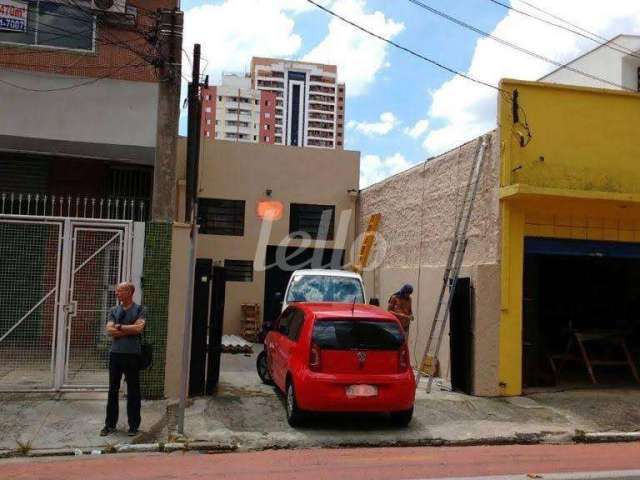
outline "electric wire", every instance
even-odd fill
[[[147,66],[144,64],[133,65],[133,61],[113,69],[105,74],[97,77],[67,86],[47,89],[36,89],[22,86],[0,78],[0,83],[7,85],[20,90],[39,93],[48,93],[69,90],[89,85],[110,77],[111,76],[126,68],[132,67]]]
[[[369,35],[389,44],[407,53],[431,64],[439,68],[455,75],[466,79],[477,84],[483,85],[494,90],[511,95],[511,93],[497,86],[471,76],[417,52],[382,36],[342,16],[330,9],[321,5],[313,0],[307,0],[307,2],[312,4],[321,10],[334,17]]]
[[[635,91],[617,83],[605,79],[554,60],[541,54],[532,51],[489,33],[459,19],[434,8],[418,0],[406,0],[409,2],[436,15],[462,27],[472,31],[482,36],[508,47],[548,63],[568,70],[583,76],[615,87],[622,90],[635,92]]]
[[[137,34],[141,37],[136,39],[121,40],[115,37],[109,32],[112,26],[103,22],[93,11],[85,9],[73,0],[69,0],[67,7],[73,6],[76,14],[71,13],[68,7],[66,16],[51,12],[46,13],[51,16],[66,18],[71,18],[78,22],[91,25],[94,37],[94,49],[97,44],[108,45],[126,50],[145,61],[149,65],[157,68],[161,65],[167,66],[175,76],[178,72],[186,81],[185,75],[178,71],[178,66],[174,65],[163,56],[156,45],[150,41],[152,29],[144,31],[137,28],[127,30]],[[60,39],[77,37],[86,35],[86,32],[78,31],[70,31],[57,26],[47,25],[46,29],[61,33],[57,35],[48,37],[49,41]],[[2,61],[13,55],[22,57],[26,54],[41,54],[43,50],[43,45],[36,48],[30,48],[26,53],[22,47],[20,52],[0,52],[0,63],[18,66],[22,64]],[[76,63],[83,57],[79,57],[74,63],[65,65],[48,65],[61,70],[68,70],[74,68]],[[145,65],[134,65],[130,63],[118,67],[116,71],[120,71],[126,68],[141,68]],[[89,65],[85,67],[94,69],[110,68],[106,65]],[[60,54],[68,53],[67,49],[60,47]],[[78,83],[77,85],[81,86],[92,81]],[[11,82],[3,82],[6,84],[19,87]],[[58,89],[43,89],[38,91],[56,90]],[[158,18],[156,14],[146,16]],[[30,92],[36,89],[24,88]],[[144,41],[149,45],[143,45],[139,44]],[[141,47],[141,50],[134,47]],[[35,28],[31,31],[35,33]],[[151,10],[141,9],[147,11]]]
[[[582,27],[575,24],[553,13],[536,6],[531,3],[524,0],[517,0],[521,3],[535,10],[548,16],[564,23],[576,29],[581,30],[605,43],[610,44],[627,51],[629,53],[635,53],[633,50],[621,45],[614,42],[609,39]]]
[[[627,48],[619,45],[609,40],[602,41],[602,37],[598,38],[592,38],[596,35],[592,33],[586,34],[574,29],[579,27],[570,28],[566,26],[556,23],[522,10],[514,7],[499,0],[487,0],[493,3],[501,6],[507,9],[549,25],[569,32],[591,41],[602,47],[605,47],[632,57],[640,59],[640,55],[636,54],[633,50]],[[563,20],[563,22],[573,26],[571,23]]]

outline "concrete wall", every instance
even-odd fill
[[[374,213],[382,213],[378,236],[369,268],[364,274],[365,284],[369,294],[380,298],[382,306],[403,283],[411,283],[414,287],[413,303],[416,320],[410,328],[409,342],[414,364],[418,364],[425,346],[433,318],[456,220],[479,140],[475,140],[361,191],[359,205],[359,231],[363,232],[370,215]],[[464,262],[463,276],[470,276],[475,290],[474,307],[475,357],[474,392],[479,395],[493,395],[497,393],[498,334],[500,277],[499,272],[499,203],[498,199],[499,159],[499,144],[497,132],[488,135],[489,145],[468,234],[469,241]],[[440,362],[443,375],[450,376],[448,334],[441,348]]]
[[[57,92],[35,93],[22,90],[0,83],[0,98],[4,99],[0,119],[0,135],[65,141],[134,146],[155,148],[156,142],[158,98],[158,87],[157,83],[104,79],[89,85]],[[76,84],[83,80],[76,77],[2,69],[0,73],[1,80],[33,89],[54,89]]]
[[[254,260],[254,274],[252,282],[227,282],[224,324],[224,334],[239,334],[242,316],[240,307],[241,303],[257,303],[263,306],[265,283],[265,274],[260,268],[264,263],[265,245],[278,245],[283,242],[294,247],[302,245],[302,241],[289,239],[290,203],[304,203],[328,205],[335,205],[335,230],[334,241],[314,241],[310,246],[314,248],[328,248],[349,249],[355,234],[354,216],[355,200],[347,191],[357,188],[359,180],[359,152],[342,151],[280,146],[263,144],[249,144],[221,141],[203,141],[199,178],[199,197],[204,198],[246,200],[244,237],[199,234],[197,257],[222,261],[226,259],[243,260]],[[283,218],[272,223],[267,242],[259,244],[259,237],[264,223],[256,216],[256,206],[258,201],[265,198],[266,189],[272,189],[272,199],[284,203]],[[179,178],[184,178],[186,139],[180,139],[178,162],[180,170]]]
[[[167,344],[166,349],[165,384],[165,397],[169,399],[177,399],[179,394],[184,332],[185,308],[187,297],[185,293],[188,279],[188,262],[190,239],[189,234],[190,230],[188,225],[177,223],[173,225],[172,238],[171,267],[171,274],[169,295]]]
[[[573,68],[608,81],[609,83],[587,77],[578,73],[565,69],[559,69],[547,75],[540,80],[543,82],[611,89],[620,89],[610,83],[622,86],[633,91],[638,90],[637,70],[640,66],[640,59],[624,53],[625,49],[640,52],[640,36],[628,35],[620,35],[609,42],[609,44],[615,43],[614,49],[603,46],[598,47],[568,64]]]

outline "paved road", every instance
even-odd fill
[[[34,460],[18,459],[0,461],[0,480],[30,479],[91,480],[152,480],[192,480],[201,479],[268,480],[272,479],[339,480],[345,479],[398,480],[437,478],[462,478],[475,477],[508,479],[517,478],[571,479],[604,478],[619,479],[640,478],[640,443],[625,444],[506,446],[478,447],[446,447],[321,450],[286,450],[244,453],[216,454],[164,454],[108,455],[97,457]]]

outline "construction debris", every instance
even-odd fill
[[[252,353],[253,349],[253,344],[242,338],[236,335],[222,335],[222,349],[223,353]]]

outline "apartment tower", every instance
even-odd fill
[[[260,143],[320,148],[344,148],[345,85],[337,83],[337,66],[258,57],[254,57],[251,62],[250,74],[242,76],[224,74],[220,86],[213,86],[203,90],[202,131],[203,138],[241,142]]]

